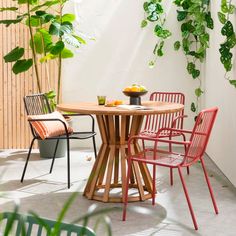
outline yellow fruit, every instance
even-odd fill
[[[147,91],[146,87],[141,85],[140,87],[140,91],[143,92]]]
[[[131,91],[131,87],[127,87],[123,90],[126,92],[127,92]]]
[[[138,86],[132,86],[131,91],[134,92],[140,92],[140,87]]]

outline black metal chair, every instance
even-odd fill
[[[97,157],[95,137],[96,134],[94,130],[95,124],[95,122],[93,116],[89,114],[66,114],[66,116],[88,116],[91,118],[92,124],[92,130],[88,132],[77,132],[69,133],[68,129],[67,128],[66,123],[59,119],[33,119],[29,120],[28,119],[31,130],[33,136],[24,168],[21,179],[21,182],[23,182],[26,170],[32,149],[35,140],[42,140],[39,136],[35,131],[32,125],[32,122],[37,121],[58,121],[62,123],[63,123],[65,130],[65,134],[59,136],[47,138],[44,140],[53,140],[51,139],[57,140],[55,149],[50,169],[50,174],[52,171],[55,159],[57,149],[60,138],[61,139],[67,140],[67,162],[68,184],[68,188],[70,188],[70,143],[70,139],[78,139],[80,140],[85,139],[92,138],[93,142],[93,146],[95,155],[95,159]],[[49,102],[47,98],[44,94],[36,94],[32,95],[26,96],[24,98],[24,103],[27,115],[39,115],[51,113],[52,111],[50,107]]]

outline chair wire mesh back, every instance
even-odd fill
[[[198,115],[192,134],[190,138],[191,143],[187,150],[185,163],[188,163],[193,162],[202,157],[205,151],[214,122],[217,114],[218,108],[213,108],[208,110],[204,110]]]
[[[24,99],[25,108],[27,113],[27,115],[39,115],[44,114],[51,113],[51,109],[47,98],[44,94],[35,94],[33,95],[25,96]]]
[[[184,109],[179,112],[167,114],[148,115],[146,118],[145,126],[143,131],[146,133],[153,133],[157,132],[160,128],[170,128],[172,125],[173,121],[177,116],[181,116],[184,115]],[[180,93],[164,92],[155,92],[150,95],[150,101],[171,102],[176,103],[185,104],[185,98],[184,94]],[[175,128],[179,128],[182,129],[183,127],[183,119],[178,119],[176,122]]]

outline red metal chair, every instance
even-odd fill
[[[123,220],[126,220],[126,212],[128,197],[128,189],[131,170],[131,166],[134,161],[153,165],[153,185],[152,204],[155,205],[155,193],[156,165],[166,167],[173,168],[177,168],[182,184],[189,209],[193,222],[195,228],[197,231],[198,227],[188,193],[186,184],[182,174],[182,167],[187,167],[192,165],[199,161],[200,161],[202,166],[205,177],[209,190],[214,208],[216,214],[218,214],[218,209],[216,203],[210,183],[206,170],[204,162],[203,157],[210,135],[216,116],[218,108],[214,107],[216,108],[207,109],[200,112],[196,120],[194,127],[191,131],[187,130],[172,128],[166,128],[160,129],[155,137],[148,137],[134,136],[129,139],[128,144],[128,165],[127,182],[126,182],[123,213]],[[161,133],[166,131],[169,132],[171,137],[171,133],[178,132],[184,133],[189,136],[189,141],[179,141],[166,139],[161,137]],[[139,140],[143,142],[148,141],[153,141],[153,147],[149,148],[145,148],[138,153],[134,154],[131,153],[132,147],[134,143]],[[180,153],[168,150],[164,150],[158,147],[158,143],[176,144],[185,146],[184,152]]]
[[[165,114],[149,115],[146,118],[146,120],[144,128],[140,133],[141,136],[151,137],[156,136],[157,132],[162,128],[170,128],[183,129],[184,111],[183,109],[182,111],[174,113]],[[176,103],[185,104],[185,96],[183,93],[173,92],[153,92],[150,96],[150,100],[152,101],[171,102]],[[160,133],[160,137],[170,137],[170,132],[167,130],[162,130],[164,131]],[[182,136],[184,141],[186,139],[185,134],[177,132],[173,132],[171,137],[176,136]],[[170,184],[173,185],[173,168],[170,167]],[[172,148],[171,144],[169,144],[169,145],[169,149],[171,152]],[[187,172],[189,175],[189,167],[187,167]]]

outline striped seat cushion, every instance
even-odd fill
[[[65,128],[63,124],[59,121],[33,121],[31,123],[35,131],[39,136],[42,139],[44,139],[61,135],[65,134]],[[73,132],[72,126],[71,128],[68,123],[62,115],[57,111],[55,111],[55,112],[47,114],[41,115],[28,115],[28,120],[37,119],[59,119],[64,122],[65,122],[67,128],[70,134],[71,133]]]

